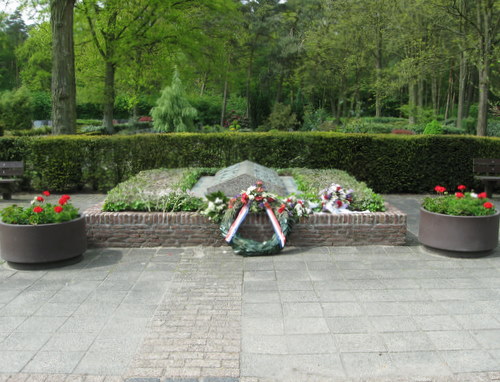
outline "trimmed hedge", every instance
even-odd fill
[[[170,168],[193,167],[223,167],[248,159],[266,166],[278,168],[297,167],[320,168],[336,168],[346,171],[379,193],[400,192],[418,193],[431,191],[438,184],[453,189],[458,183],[478,187],[472,176],[472,157],[491,157],[500,158],[500,139],[468,136],[413,136],[316,132],[296,133],[276,132],[277,133],[144,134],[129,136],[68,136],[0,138],[0,160],[24,160],[26,164],[26,177],[31,180],[30,187],[39,190],[66,191],[79,190],[89,187],[95,190],[105,191],[143,170],[163,167]]]

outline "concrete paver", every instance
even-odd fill
[[[288,248],[278,256],[243,258],[233,254],[230,248],[206,248],[89,249],[81,262],[58,269],[31,271],[12,270],[5,264],[0,265],[0,381],[163,382],[353,381],[500,381],[500,250],[479,258],[452,258],[420,246],[417,242],[419,195],[390,195],[386,199],[409,214],[409,232],[406,246]],[[73,203],[84,208],[103,200],[103,195],[73,195]],[[33,197],[14,195],[15,199],[27,202]]]

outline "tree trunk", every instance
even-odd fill
[[[486,60],[484,67],[479,70],[479,92],[478,115],[476,128],[476,132],[478,136],[486,136],[487,130],[488,105],[489,77],[489,60]]]
[[[464,106],[466,85],[467,73],[467,60],[463,51],[460,55],[459,72],[459,85],[458,100],[457,113],[456,128],[462,128],[462,121],[464,117]]]
[[[418,82],[418,92],[417,103],[419,110],[422,110],[424,106],[424,83],[423,79],[419,79]]]
[[[432,76],[431,89],[431,93],[432,105],[435,116],[439,114],[438,105],[438,89],[437,80],[436,76]]]
[[[445,122],[448,118],[450,113],[452,97],[453,89],[453,67],[450,67],[448,83],[447,99],[446,103],[445,114],[444,116]]]
[[[51,17],[52,49],[53,58],[52,63],[52,80],[51,89],[53,106],[52,111],[53,134],[74,134],[76,131],[76,94],[73,33],[73,16],[74,0],[50,0]]]
[[[251,51],[248,67],[247,70],[246,91],[247,104],[246,113],[245,117],[250,118],[251,105],[250,98],[250,86],[251,78],[253,70],[253,60],[254,52],[253,47]]]
[[[221,117],[220,124],[223,128],[225,118],[227,103],[227,98],[228,84],[227,73],[226,71],[224,85],[223,100],[222,104]]]
[[[377,82],[376,86],[375,97],[376,103],[375,107],[376,111],[376,117],[381,117],[382,101],[382,95],[380,89],[381,74],[382,70],[383,62],[382,33],[380,27],[377,31],[377,38],[376,45],[377,43],[376,52],[376,82]]]
[[[414,125],[416,122],[416,104],[417,92],[417,88],[415,83],[411,83],[408,85],[409,95],[409,121],[408,121],[410,125]]]
[[[114,132],[113,119],[113,114],[115,99],[115,64],[110,61],[106,61],[105,66],[105,74],[104,105],[104,113],[103,117],[105,129],[108,134],[112,134]]]

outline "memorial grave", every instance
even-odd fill
[[[219,224],[213,223],[199,212],[101,212],[102,203],[85,210],[89,246],[100,247],[146,247],[165,246],[174,247],[203,245],[208,246],[217,246],[226,245],[220,231]],[[322,246],[397,245],[404,245],[406,238],[406,214],[386,203],[386,212],[358,212],[338,214],[324,213],[315,213],[307,217],[301,217],[295,225],[287,240],[288,246]],[[281,177],[274,170],[249,161],[244,161],[221,170],[211,177],[202,177],[192,190],[195,195],[202,197],[216,191],[221,191],[230,197],[237,195],[243,190],[253,185],[259,180],[263,181],[267,191],[283,196],[298,192],[292,177]],[[264,214],[250,214],[241,227],[242,235],[260,241],[270,240],[274,232],[268,217]]]

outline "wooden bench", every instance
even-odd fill
[[[22,180],[19,178],[14,177],[23,175],[24,169],[24,161],[0,161],[0,192],[2,195],[4,200],[10,200],[12,192],[12,186]]]
[[[489,198],[491,198],[493,193],[493,189],[495,185],[500,179],[500,159],[488,158],[473,158],[473,170],[475,179],[481,180],[485,185],[485,190]]]

